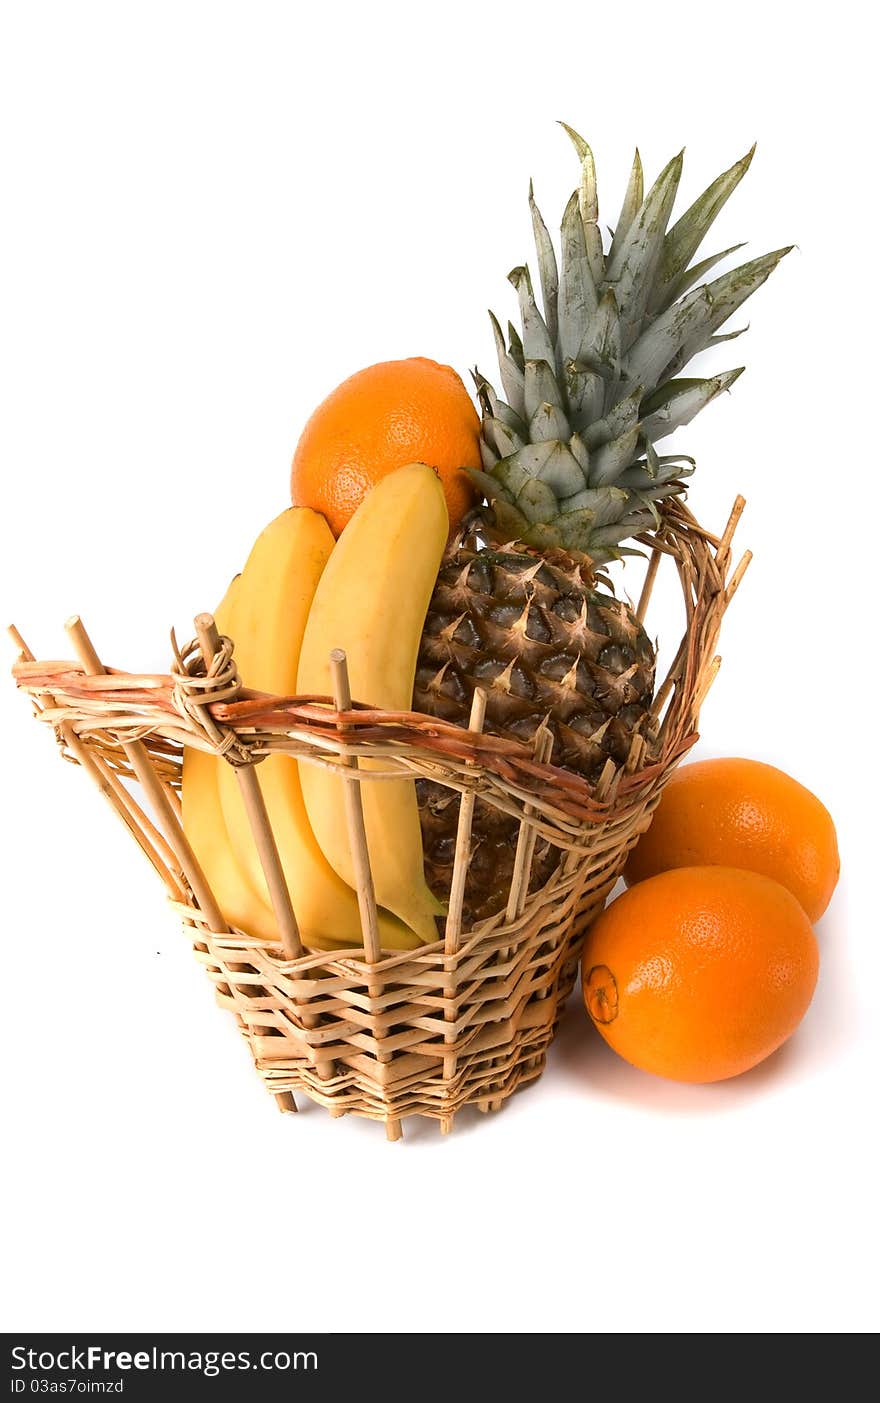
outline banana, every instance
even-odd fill
[[[436,472],[421,463],[391,473],[370,491],[341,535],[319,581],[305,629],[296,688],[301,694],[332,694],[328,652],[338,647],[346,651],[353,698],[389,710],[411,709],[418,646],[449,530],[444,495]],[[435,918],[443,909],[426,884],[415,786],[413,780],[364,782],[361,786],[370,859],[378,902],[399,917],[426,942],[438,939]],[[355,880],[345,818],[343,781],[324,767],[306,764],[301,769],[302,790],[312,829],[331,866],[352,886]],[[383,768],[381,762],[363,762],[366,768]]]
[[[323,516],[307,508],[289,508],[272,521],[257,539],[241,575],[226,633],[234,640],[237,669],[245,685],[281,696],[295,694],[301,642],[316,588],[334,548],[334,539]],[[300,767],[291,756],[275,755],[258,764],[257,772],[303,941],[307,945],[320,948],[362,945],[362,934],[356,894],[328,863],[309,824],[300,781]],[[221,761],[218,780],[220,802],[232,849],[254,895],[266,906],[269,902],[268,891],[233,767]],[[379,934],[384,949],[411,949],[421,944],[414,933],[387,913],[379,911]]]
[[[255,938],[277,940],[277,924],[268,903],[260,899],[242,871],[230,842],[220,803],[218,782],[220,773],[229,768],[227,762],[195,748],[188,747],[184,750],[181,794],[183,826],[223,914],[230,925]],[[236,576],[214,616],[220,633],[228,631],[233,602],[237,594],[241,577]]]

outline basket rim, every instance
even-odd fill
[[[659,780],[696,743],[699,708],[721,664],[714,652],[723,615],[751,558],[747,551],[729,580],[730,544],[745,503],[739,496],[720,538],[704,529],[681,500],[665,502],[657,531],[635,538],[652,551],[645,584],[635,615],[643,621],[657,567],[663,557],[673,557],[687,611],[685,631],[666,678],[658,687],[654,703],[659,742],[652,753],[636,734],[632,751],[623,766],[610,760],[598,785],[563,767],[539,760],[530,745],[477,731],[415,711],[386,711],[354,700],[348,710],[338,710],[330,696],[275,696],[242,686],[235,671],[232,640],[225,639],[207,674],[196,639],[179,650],[172,630],[175,659],[170,673],[140,674],[109,667],[91,676],[79,661],[18,659],[12,670],[17,686],[30,695],[42,719],[53,726],[62,748],[69,727],[124,777],[128,772],[119,737],[145,742],[155,765],[173,782],[183,747],[193,747],[238,764],[254,764],[276,752],[336,769],[360,759],[372,760],[374,767],[347,770],[362,783],[424,776],[461,792],[474,788],[482,799],[519,818],[528,805],[532,822],[561,846],[576,846],[579,827],[612,822],[642,791]],[[381,758],[388,762],[387,770],[374,768]]]

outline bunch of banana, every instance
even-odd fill
[[[448,534],[448,519],[442,488],[432,469],[416,464],[391,475],[372,490],[336,543],[323,516],[307,508],[288,508],[265,529],[215,615],[219,630],[233,639],[238,672],[248,686],[278,695],[332,693],[328,653],[338,646],[346,651],[353,696],[390,711],[410,708],[421,631]],[[319,948],[353,947],[362,943],[353,864],[345,820],[343,779],[325,768],[276,754],[259,764],[258,776],[304,944]],[[188,748],[184,758],[182,798],[185,828],[229,925],[262,939],[278,938],[265,879],[232,767],[223,760]],[[443,910],[425,882],[420,824],[413,780],[384,781],[362,784],[367,839],[379,913],[379,934],[383,949],[410,949],[438,938],[436,918]]]

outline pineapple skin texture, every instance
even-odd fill
[[[596,781],[609,757],[622,764],[637,731],[651,742],[655,654],[647,634],[624,603],[596,588],[585,563],[556,551],[545,559],[509,550],[458,550],[444,560],[427,614],[416,675],[415,708],[466,727],[474,688],[483,687],[487,694],[486,730],[521,743],[529,743],[543,721],[550,727],[554,742],[550,760]],[[489,916],[504,904],[512,872],[517,823],[480,800],[475,811],[465,915],[470,922]],[[433,892],[442,896],[449,890],[459,801],[440,785],[419,781],[419,795],[427,877]],[[531,886],[543,884],[558,860],[558,851],[537,845]]]

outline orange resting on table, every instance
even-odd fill
[[[799,903],[786,888],[766,876],[739,869],[710,866],[673,869],[636,885],[610,904],[589,930],[582,958],[582,980],[586,1009],[603,1038],[619,1055],[640,1069],[684,1082],[711,1082],[732,1077],[751,1068],[776,1050],[798,1026],[811,1000],[818,973],[818,946],[811,926]]]
[[[810,920],[816,922],[826,909],[839,877],[840,865],[835,828],[829,813],[814,794],[781,770],[759,761],[730,757],[702,761],[680,767],[668,781],[650,827],[628,859],[623,877],[630,886],[669,868],[708,864],[747,868],[778,880],[796,896]]]

